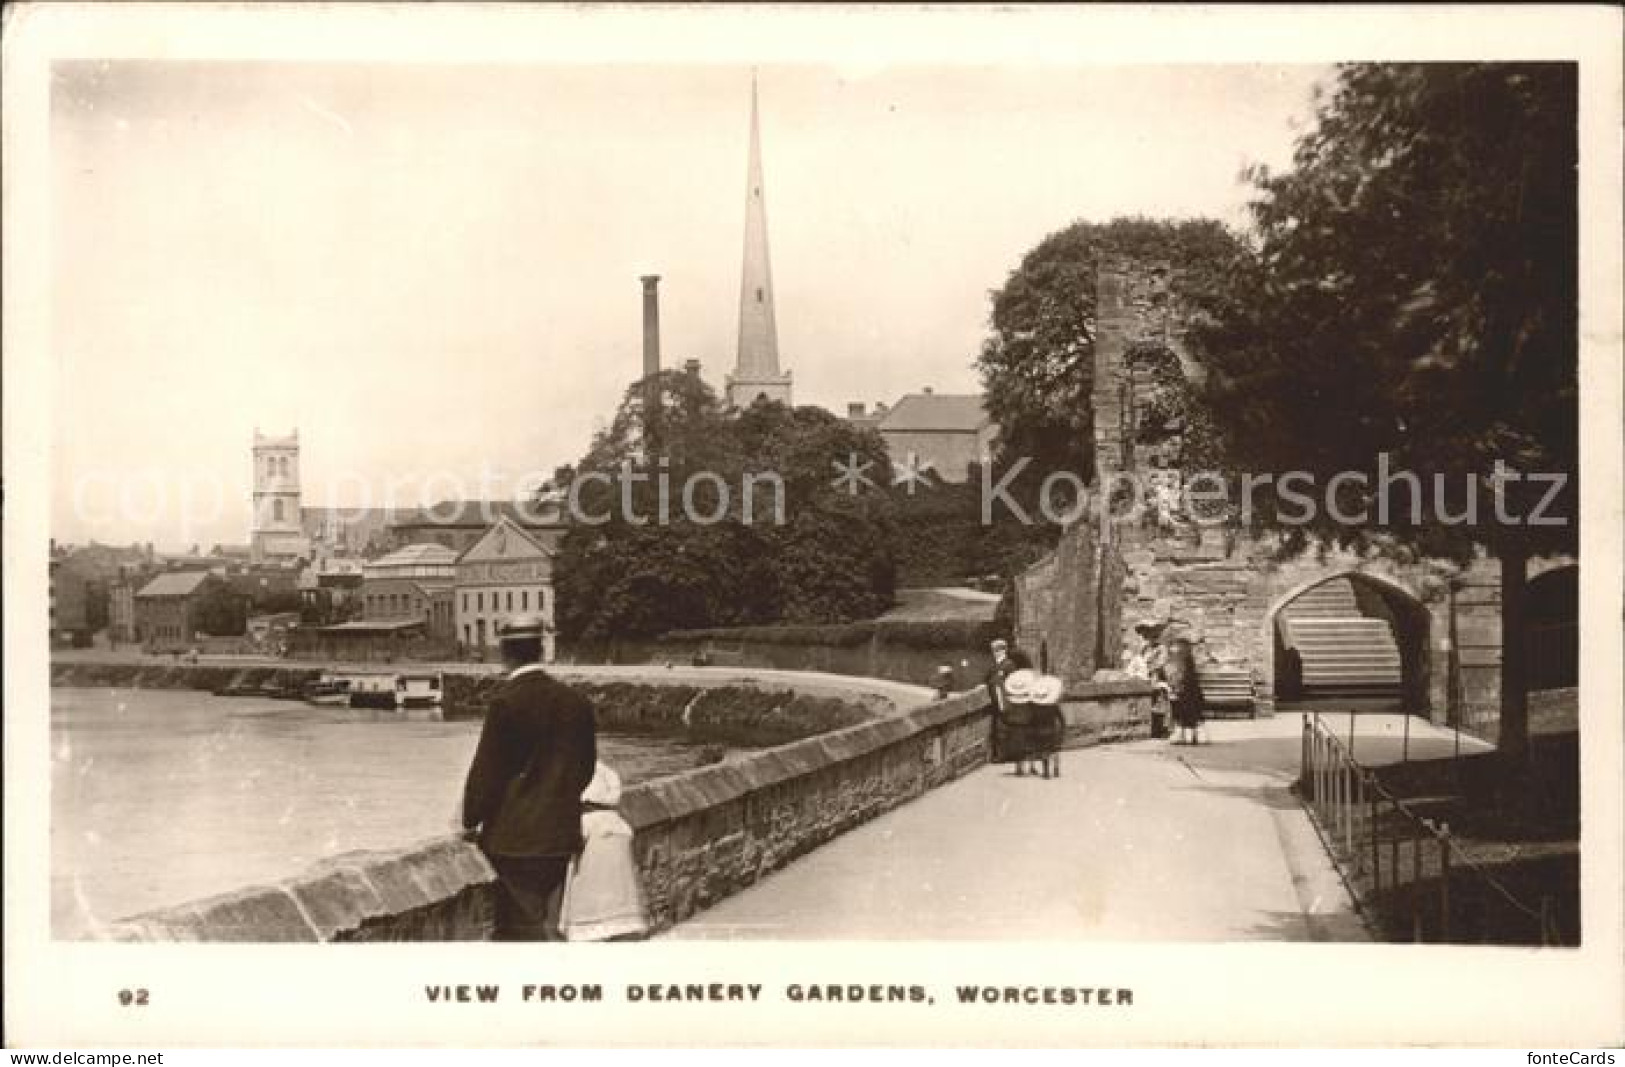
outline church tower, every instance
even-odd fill
[[[251,540],[252,559],[257,562],[308,556],[310,546],[303,530],[299,468],[299,445],[297,429],[288,437],[264,436],[256,428],[253,446],[253,526]]]
[[[746,213],[740,303],[739,336],[736,369],[727,379],[727,401],[733,407],[747,407],[760,397],[791,405],[791,375],[780,370],[765,205],[756,83],[754,72],[752,78]]]

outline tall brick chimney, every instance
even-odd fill
[[[643,377],[657,374],[660,368],[659,312],[658,283],[660,279],[658,275],[643,275],[641,279],[643,295],[642,325],[643,329]]]
[[[658,411],[660,400],[659,384],[656,378],[660,370],[660,338],[658,285],[659,275],[641,276],[643,300],[642,310],[645,435],[652,453],[658,433]]]

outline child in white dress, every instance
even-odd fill
[[[600,941],[640,939],[647,936],[649,923],[638,870],[632,847],[633,831],[617,811],[622,789],[618,774],[599,761],[593,778],[582,795],[582,819],[583,847],[571,864],[561,909],[560,928],[567,941]]]

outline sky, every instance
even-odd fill
[[[663,363],[696,358],[718,389],[735,358],[751,70],[746,64],[468,65],[143,60],[58,62],[52,70],[50,120],[53,536],[62,542],[151,540],[168,547],[248,542],[252,434],[300,431],[305,504],[409,506],[458,495],[504,497],[580,456],[641,368],[641,273],[660,274]],[[796,401],[844,412],[848,401],[893,402],[908,391],[977,392],[974,358],[986,333],[990,295],[1039,239],[1077,219],[1204,216],[1244,225],[1247,164],[1283,166],[1312,112],[1312,86],[1330,73],[1321,66],[856,66],[759,66],[765,189],[782,365],[793,372]]]

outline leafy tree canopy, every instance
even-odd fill
[[[1489,495],[1482,496],[1478,523],[1456,523],[1471,483],[1485,493],[1498,460],[1520,473],[1552,472],[1568,480],[1554,513],[1572,513],[1577,465],[1576,115],[1574,69],[1564,64],[1345,65],[1319,107],[1318,124],[1298,144],[1290,172],[1254,171],[1257,254],[1238,262],[1195,335],[1208,376],[1205,401],[1225,436],[1225,450],[1235,468],[1256,472],[1307,471],[1324,480],[1342,471],[1372,472],[1385,452],[1391,469],[1418,472],[1425,482],[1424,507],[1412,511],[1407,489],[1395,494],[1389,523],[1349,524],[1319,508],[1309,523],[1283,522],[1273,493],[1260,497],[1254,519],[1304,540],[1355,542],[1377,531],[1389,543],[1461,555],[1473,545],[1543,551],[1572,548],[1576,527],[1495,523]],[[1546,490],[1539,485],[1504,483],[1508,515],[1527,515]],[[1434,506],[1433,474],[1444,475],[1446,522]],[[1345,515],[1371,499],[1356,486],[1346,498]]]
[[[196,600],[194,619],[197,629],[205,634],[213,636],[241,636],[245,633],[249,604],[247,598],[232,591],[222,583],[212,582]]]
[[[562,540],[558,574],[560,628],[565,638],[595,640],[653,636],[668,630],[788,622],[840,622],[873,615],[889,607],[894,578],[883,498],[845,495],[833,485],[838,463],[866,463],[882,484],[889,467],[884,444],[873,430],[858,428],[820,409],[760,402],[743,411],[727,410],[698,376],[668,370],[659,377],[658,440],[651,442],[644,432],[645,382],[630,386],[614,418],[576,466],[561,468],[553,491],[563,488],[573,500],[571,528]]]

